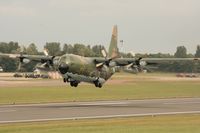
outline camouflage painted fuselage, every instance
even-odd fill
[[[58,68],[60,64],[66,64],[68,67],[67,73],[70,73],[79,75],[83,75],[88,77],[103,78],[104,80],[108,80],[114,73],[115,72],[115,68],[114,67],[112,68],[105,66],[104,66],[101,68],[96,68],[95,59],[93,58],[89,58],[81,56],[70,54],[66,54],[58,58],[55,58],[54,61],[54,66]]]

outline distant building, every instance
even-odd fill
[[[36,68],[34,71],[35,76],[36,75],[40,75],[38,76],[44,78],[47,77],[53,79],[60,79],[63,77],[56,71],[47,71]]]

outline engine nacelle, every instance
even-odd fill
[[[24,59],[23,58],[22,63],[26,64],[30,62],[30,60],[28,59]]]
[[[116,66],[116,62],[112,62],[112,60],[109,64],[109,67],[115,67]]]
[[[141,61],[139,62],[140,66],[142,66],[143,67],[147,65],[147,62],[145,61]]]

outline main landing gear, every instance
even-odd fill
[[[66,83],[67,82],[69,82],[72,87],[77,87],[80,82],[79,82],[75,80],[73,80],[69,78],[65,78],[62,80]],[[94,81],[94,83],[95,87],[102,88],[102,84],[103,83],[99,82],[99,80],[98,80]]]
[[[64,83],[69,82],[72,87],[77,87],[79,83],[80,82],[76,81],[64,78],[63,81],[66,82]]]
[[[77,87],[78,86],[78,82],[76,81],[71,81],[70,84],[72,87]]]
[[[97,87],[101,88],[102,86],[102,85],[98,80],[94,82],[95,86],[96,87]]]

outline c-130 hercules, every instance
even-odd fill
[[[71,54],[65,54],[61,56],[50,56],[46,54],[47,55],[34,55],[12,54],[1,54],[0,52],[0,56],[4,56],[12,58],[18,58],[22,64],[23,63],[27,62],[28,61],[26,60],[39,62],[41,63],[48,68],[53,68],[53,69],[58,71],[62,76],[64,83],[68,82],[73,87],[77,87],[79,83],[84,82],[91,83],[93,84],[97,87],[101,88],[102,86],[115,72],[116,67],[122,67],[127,71],[133,73],[138,72],[144,68],[145,66],[158,64],[163,62],[174,61],[185,61],[200,60],[197,58],[140,58],[120,58],[119,55],[119,51],[117,46],[118,38],[117,40],[118,35],[117,30],[117,26],[114,26],[113,28],[111,40],[108,55],[105,50],[101,50],[103,57],[85,57],[77,55]]]

